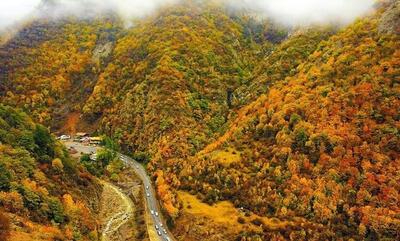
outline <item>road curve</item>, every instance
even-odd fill
[[[156,198],[156,193],[151,181],[144,167],[129,156],[119,153],[118,154],[119,158],[123,161],[125,165],[131,167],[135,171],[137,175],[142,181],[145,192],[145,199],[147,203],[148,212],[153,220],[154,226],[152,226],[153,230],[158,234],[158,241],[171,241],[175,240],[168,229],[160,211],[160,207],[158,202]],[[72,142],[63,142],[68,148],[72,147],[76,149],[80,153],[84,153],[89,154],[94,153],[101,148],[94,146],[87,146],[80,143]]]

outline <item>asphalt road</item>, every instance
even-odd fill
[[[125,165],[131,167],[142,181],[144,186],[145,194],[145,199],[147,203],[148,210],[153,220],[154,226],[152,227],[158,235],[159,241],[170,241],[174,240],[171,234],[167,228],[162,216],[160,210],[159,204],[156,198],[155,190],[149,177],[144,167],[133,159],[128,156],[118,153],[119,158],[123,161]],[[67,147],[72,147],[76,149],[79,153],[83,153],[88,154],[95,153],[100,147],[83,145],[83,144],[75,142],[64,142]]]

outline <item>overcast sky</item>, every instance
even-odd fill
[[[257,11],[282,23],[290,25],[305,25],[317,23],[328,23],[335,22],[345,24],[351,22],[357,17],[365,13],[372,7],[374,0],[226,0],[230,6],[239,9],[244,8]],[[98,11],[111,10],[117,11],[121,16],[126,18],[133,17],[141,17],[168,3],[173,3],[181,1],[179,0],[56,0],[62,3],[62,6],[52,13],[56,15],[74,14],[75,15],[85,15],[85,10],[82,9],[82,1],[90,5],[92,9],[97,9]],[[8,27],[15,23],[30,17],[35,8],[40,4],[41,0],[0,0],[0,28]]]
[[[40,2],[42,0],[0,0],[0,27],[3,27],[8,26],[14,23],[15,22],[20,20],[27,16]]]

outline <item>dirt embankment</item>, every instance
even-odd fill
[[[112,183],[103,181],[104,189],[101,200],[100,216],[99,214],[102,232],[101,235],[103,241],[139,241],[148,240],[145,220],[144,216],[145,212],[141,182],[134,174],[133,170],[125,169],[120,175],[120,181]]]

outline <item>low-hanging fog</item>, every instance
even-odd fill
[[[228,3],[235,8],[249,9],[250,10],[269,17],[280,23],[291,26],[301,25],[320,24],[332,23],[341,24],[347,24],[351,22],[359,16],[364,14],[371,9],[375,1],[373,0],[233,0]]]
[[[14,0],[10,1],[0,1],[0,30],[26,18],[26,17],[30,15],[40,2],[42,0]]]
[[[374,5],[374,0],[214,0],[223,2],[229,7],[236,10],[246,10],[253,11],[262,16],[267,16],[278,22],[289,26],[331,23],[345,24],[351,22],[357,17],[367,12]],[[45,1],[47,6],[52,6],[51,10],[46,13],[52,17],[71,15],[83,17],[88,17],[88,10],[93,13],[99,13],[107,11],[112,11],[116,12],[127,20],[134,17],[142,17],[168,4],[176,4],[186,0],[15,0],[11,1],[0,1],[0,30],[27,19],[40,16],[38,9],[44,10]],[[201,0],[194,0],[197,2],[203,1]]]

